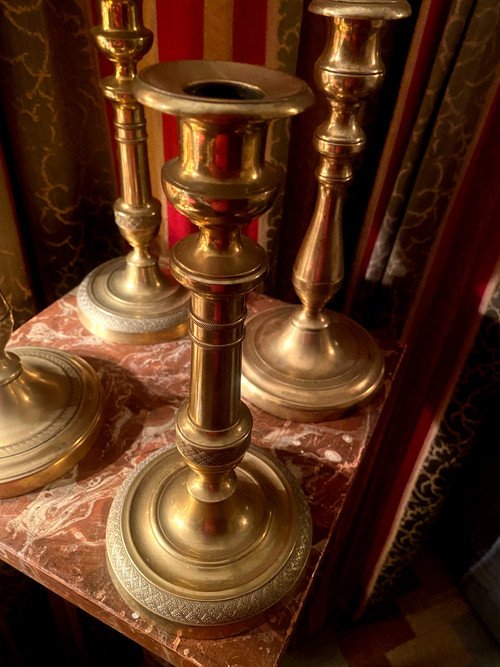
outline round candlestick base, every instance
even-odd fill
[[[5,359],[19,372],[12,374],[8,381],[0,386],[0,498],[19,495],[38,488],[59,477],[75,465],[87,452],[94,442],[98,431],[102,409],[102,393],[99,379],[90,365],[78,357],[63,351],[45,347],[20,347],[9,350]]]
[[[158,451],[143,462],[127,479],[118,492],[109,514],[106,538],[108,565],[112,578],[120,593],[133,608],[156,621],[181,629],[184,635],[212,638],[236,634],[258,623],[264,613],[293,592],[305,568],[311,544],[312,525],[306,499],[294,479],[280,462],[255,447],[251,447],[236,470],[237,482],[234,493],[223,501],[211,503],[196,500],[187,489],[190,470],[176,448]]]
[[[338,418],[355,408],[359,408],[371,399],[382,383],[384,375],[384,361],[383,356],[372,336],[362,327],[348,317],[325,309],[315,318],[308,318],[304,311],[296,306],[286,305],[258,313],[247,320],[246,327],[246,337],[243,343],[242,386],[242,396],[264,411],[283,418],[301,422],[312,422]]]
[[[144,285],[127,285],[127,264],[125,256],[109,261],[97,267],[83,281],[77,291],[78,314],[81,322],[89,331],[108,341],[124,344],[153,344],[177,339],[187,333],[190,292],[170,278],[170,282],[153,264],[144,270]]]

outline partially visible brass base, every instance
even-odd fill
[[[324,310],[315,318],[308,319],[303,310],[295,306],[286,305],[258,313],[247,320],[246,327],[246,337],[243,343],[242,386],[242,396],[266,412],[294,421],[312,422],[338,418],[354,408],[359,408],[372,398],[381,385],[384,375],[384,358],[374,339],[365,329],[349,318],[335,312]]]
[[[109,261],[97,267],[83,280],[77,291],[78,315],[83,325],[94,334],[108,341],[124,344],[153,344],[177,339],[187,333],[188,309],[190,297],[190,292],[171,279],[170,283],[156,268],[153,275],[155,280],[144,280],[145,284],[139,287],[135,285],[127,287],[126,272],[127,264],[125,256]],[[148,270],[152,272],[151,266]]]
[[[124,598],[136,610],[190,636],[215,638],[239,633],[260,621],[262,615],[294,590],[304,570],[310,550],[312,525],[306,500],[301,490],[283,465],[257,448],[251,447],[236,470],[238,482],[234,493],[224,501],[213,503],[200,502],[191,496],[186,486],[189,470],[176,448],[156,452],[130,475],[117,494],[109,514],[106,539],[108,564],[113,581]]]
[[[63,351],[45,347],[18,347],[8,351],[8,358],[19,365],[20,375],[0,386],[0,498],[9,497],[26,493],[42,486],[62,475],[76,464],[87,452],[95,441],[100,423],[103,399],[99,379],[90,365],[78,357]]]

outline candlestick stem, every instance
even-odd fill
[[[315,421],[338,417],[370,400],[381,385],[384,374],[383,356],[372,336],[357,323],[323,308],[341,287],[344,271],[342,231],[342,215],[345,192],[353,177],[354,162],[365,148],[365,134],[360,125],[360,111],[366,98],[379,88],[384,74],[380,51],[380,35],[386,20],[401,18],[411,13],[406,0],[312,0],[309,10],[329,18],[329,32],[324,50],[315,66],[315,78],[329,105],[329,116],[315,131],[313,142],[320,159],[315,173],[318,185],[315,209],[295,262],[292,281],[302,305],[276,307],[249,318],[243,350],[242,395],[259,407],[273,414],[296,421]]]

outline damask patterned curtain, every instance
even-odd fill
[[[347,294],[345,311],[407,346],[405,368],[396,402],[380,451],[371,462],[371,476],[358,491],[357,528],[344,551],[334,584],[340,584],[339,603],[361,611],[369,600],[377,600],[389,594],[407,562],[422,543],[498,389],[500,378],[493,372],[498,362],[498,262],[500,247],[500,166],[497,153],[500,140],[500,11],[496,0],[456,0],[444,4],[427,0],[422,3],[394,115],[368,207]],[[349,555],[358,554],[357,562],[349,562]]]
[[[27,268],[14,204],[6,167],[3,157],[1,154],[0,171],[0,210],[2,218],[0,225],[1,232],[0,237],[0,287],[9,302],[15,306],[16,322],[20,323],[30,318],[36,311],[36,307],[30,277]]]
[[[112,206],[116,193],[110,138],[98,76],[97,54],[90,35],[92,18],[88,0],[43,0],[6,0],[0,4],[0,112],[2,116],[0,136],[5,162],[3,173],[3,191],[11,194],[3,197],[0,243],[2,263],[0,269],[1,286],[12,303],[17,325],[76,285],[91,268],[121,250],[112,215]]]

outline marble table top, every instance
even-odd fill
[[[98,373],[104,389],[105,403],[101,430],[96,443],[79,465],[59,479],[36,492],[0,501],[0,558],[162,658],[179,667],[275,666],[285,650],[306,600],[311,595],[321,559],[328,558],[329,540],[355,474],[385,403],[400,356],[399,350],[386,350],[388,374],[383,388],[369,405],[346,418],[314,424],[299,424],[274,417],[254,408],[253,444],[269,450],[285,464],[301,484],[309,501],[314,523],[313,548],[306,577],[293,600],[269,614],[266,621],[249,632],[227,639],[199,640],[168,632],[132,611],[118,594],[108,574],[105,559],[105,531],[108,512],[115,493],[130,471],[151,452],[173,444],[175,411],[187,394],[189,382],[190,341],[188,337],[172,342],[150,346],[120,345],[107,343],[86,331],[77,320],[75,295],[70,293],[18,329],[12,336],[9,349],[21,345],[48,346],[69,351],[86,359]],[[249,313],[269,307],[277,302],[265,296],[253,295],[248,302]]]

